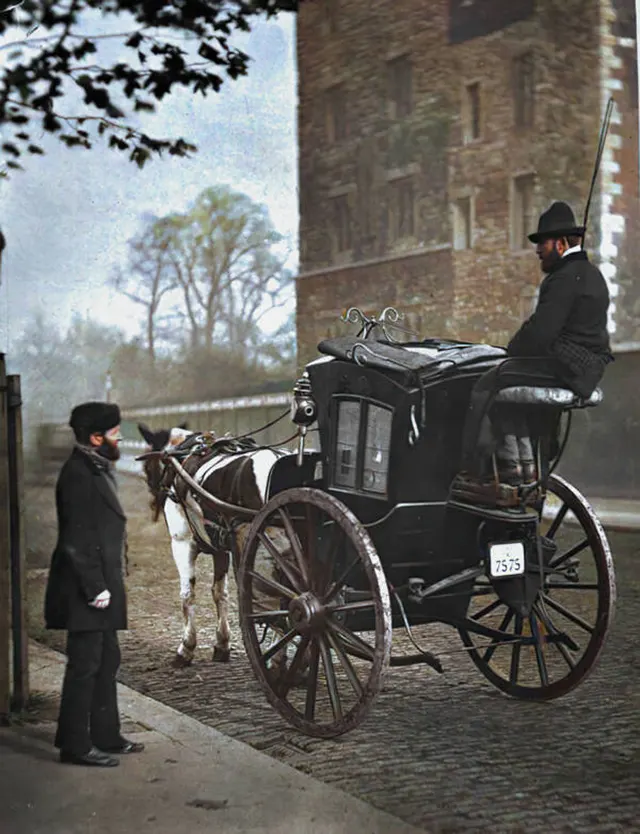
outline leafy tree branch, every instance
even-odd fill
[[[28,0],[0,14],[0,35],[18,35],[12,42],[0,46],[3,51],[11,48],[0,76],[0,123],[6,167],[17,170],[24,154],[43,154],[43,148],[32,134],[37,129],[53,135],[68,146],[90,149],[98,138],[106,140],[109,148],[126,153],[139,166],[165,151],[174,156],[186,156],[197,148],[183,137],[159,138],[150,135],[136,124],[137,113],[155,113],[161,102],[181,87],[203,97],[219,91],[226,78],[234,80],[248,73],[250,57],[231,43],[235,32],[247,32],[259,17],[270,17],[281,11],[297,11],[297,0],[178,0],[170,5],[163,0]],[[63,115],[66,100],[76,102],[80,96],[84,109],[76,115]],[[118,32],[102,31],[121,17],[128,23]],[[97,23],[95,32],[88,31],[93,20]],[[64,133],[64,125],[71,128],[71,133]]]

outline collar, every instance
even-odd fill
[[[94,447],[85,445],[80,443],[76,443],[75,448],[84,455],[101,471],[110,474],[112,467],[112,463],[97,452]]]
[[[575,251],[577,247],[573,247],[571,252],[567,251],[562,258],[558,260],[552,265],[547,274],[550,275],[563,268],[564,268],[567,262],[582,261],[588,261],[587,252],[579,248]]]
[[[580,244],[573,247],[568,248],[564,253],[562,257],[564,258],[566,257],[580,252],[583,251],[581,246]]]

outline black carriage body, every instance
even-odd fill
[[[379,554],[390,586],[405,589],[410,579],[423,580],[425,587],[479,564],[489,542],[516,539],[536,548],[536,515],[472,510],[448,502],[450,484],[460,468],[462,432],[468,409],[471,390],[479,376],[506,358],[502,348],[435,341],[411,354],[414,369],[405,370],[388,367],[367,367],[345,359],[324,357],[306,366],[317,407],[323,472],[322,488],[339,498],[366,527]],[[411,621],[456,620],[465,616],[473,583],[473,579],[421,602],[406,602]],[[523,584],[522,595],[530,596]]]
[[[572,393],[563,389],[508,388],[506,402],[540,406],[529,423],[541,474],[540,491],[530,505],[526,499],[506,510],[477,506],[452,498],[451,484],[460,469],[462,437],[473,386],[480,376],[507,358],[503,349],[434,340],[409,346],[348,337],[322,343],[323,357],[309,364],[294,390],[292,420],[307,429],[316,419],[321,451],[283,456],[273,468],[267,502],[252,521],[238,567],[239,613],[247,655],[269,700],[288,721],[311,736],[332,737],[354,727],[367,711],[388,667],[424,663],[443,672],[442,658],[429,647],[427,634],[414,635],[411,626],[435,622],[452,625],[479,671],[499,690],[519,698],[546,700],[564,695],[582,681],[599,657],[613,612],[615,580],[607,539],[591,508],[577,490],[550,470],[546,440],[556,415],[574,406]],[[404,626],[418,654],[392,655],[392,629]],[[578,529],[562,529],[571,514]],[[297,680],[304,686],[298,697]]]

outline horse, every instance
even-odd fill
[[[156,457],[144,459],[143,468],[151,499],[154,523],[163,514],[170,537],[172,554],[179,575],[184,631],[172,665],[179,667],[190,665],[194,657],[197,641],[195,622],[196,559],[201,552],[213,556],[213,575],[212,594],[217,620],[216,635],[212,661],[229,663],[228,574],[230,563],[235,566],[234,556],[240,553],[249,524],[237,519],[232,519],[197,501],[192,491],[171,465]],[[265,504],[270,473],[276,461],[283,455],[290,454],[287,449],[257,448],[254,441],[229,438],[217,439],[213,432],[197,434],[183,426],[154,431],[143,423],[138,423],[138,431],[153,451],[171,451],[185,456],[181,465],[205,491],[227,503],[257,511]]]

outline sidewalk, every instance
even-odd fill
[[[586,498],[606,531],[631,532],[640,530],[640,501],[621,499],[614,499],[592,498]],[[547,518],[553,518],[560,504],[550,506],[546,506],[542,514]],[[567,524],[576,523],[575,518],[571,512],[566,517]]]
[[[629,531],[640,530],[640,500],[608,499],[594,498],[589,500],[603,526],[607,529],[623,531]]]
[[[120,767],[108,769],[60,765],[53,744],[54,721],[27,722],[0,729],[0,833],[5,834],[170,834],[180,831],[226,834],[381,834],[418,834],[419,830],[363,802],[306,775],[126,687],[119,684],[120,711],[123,717],[123,734],[146,745],[144,753],[121,757]],[[30,646],[31,692],[51,701],[59,695],[64,665],[64,656],[32,642]]]

